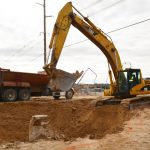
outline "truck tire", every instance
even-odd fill
[[[55,92],[53,93],[53,97],[55,100],[59,100],[60,96],[60,93],[59,92]]]
[[[20,89],[19,92],[19,99],[24,100],[29,100],[31,95],[30,90],[31,89],[24,88],[22,89]]]
[[[66,99],[72,99],[72,98],[74,94],[74,90],[73,89],[69,89],[71,90],[67,91],[65,95]]]
[[[16,101],[17,97],[17,91],[16,90],[12,88],[7,88],[9,89],[4,89],[2,93],[2,97],[3,101],[10,102]]]

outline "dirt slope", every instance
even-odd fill
[[[115,134],[108,134],[102,138],[100,139],[91,139],[93,140],[86,138],[79,138],[74,141],[66,141],[68,142],[53,140],[39,140],[38,142],[28,143],[21,142],[9,143],[4,143],[0,145],[0,149],[15,150],[13,149],[24,150],[31,150],[29,149],[36,150],[86,150],[135,150],[149,150],[150,148],[150,107],[146,107],[148,108],[141,109],[137,109],[133,111],[132,112],[132,116],[130,120],[125,122],[125,125],[122,131]]]
[[[84,137],[88,136],[91,138],[100,138],[109,133],[114,133],[118,132],[122,129],[124,121],[130,119],[128,110],[120,106],[104,106],[97,108],[89,106],[91,99],[87,100],[81,99],[76,101],[66,101],[40,100],[36,100],[28,102],[3,103],[0,103],[0,142],[13,141],[28,141],[28,130],[29,122],[32,116],[32,115],[43,114],[48,114],[50,122],[50,128],[57,133],[59,139],[70,140],[80,137]]]

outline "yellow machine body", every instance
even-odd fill
[[[150,81],[148,80],[144,80],[141,73],[140,69],[128,69],[127,71],[123,71],[121,60],[118,51],[110,37],[100,29],[93,24],[88,18],[83,16],[72,4],[71,2],[68,2],[60,11],[57,18],[56,23],[55,23],[49,47],[52,49],[51,62],[45,66],[44,67],[45,71],[50,75],[52,70],[55,69],[63,48],[65,41],[71,25],[72,25],[76,28],[101,50],[106,57],[108,61],[109,65],[110,88],[104,91],[105,96],[106,95],[115,96],[122,96],[126,97],[135,96],[141,94],[150,94]],[[131,74],[135,74],[137,80],[135,85],[132,88],[129,78]],[[123,87],[123,83],[126,83],[128,87]],[[80,15],[78,15],[72,11],[74,10]],[[123,90],[127,90],[124,93]],[[127,77],[124,76],[127,74]],[[121,91],[119,89],[120,87]]]

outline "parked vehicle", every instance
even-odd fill
[[[51,91],[48,85],[49,85],[49,79],[48,75],[41,73],[34,73],[16,72],[11,71],[8,69],[4,69],[0,68],[0,96],[2,101],[8,101],[25,100],[29,100],[30,98],[30,96],[36,96],[47,95],[51,95]]]

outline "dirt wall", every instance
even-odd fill
[[[109,106],[93,107],[89,104],[92,99],[88,100],[81,99],[74,101],[65,101],[41,100],[43,101],[37,100],[26,102],[4,103],[0,103],[0,141],[28,141],[28,130],[29,122],[32,116],[32,115],[47,114],[49,117],[49,122],[50,120],[49,126],[56,134],[58,139],[71,140],[80,137],[84,137],[88,136],[91,138],[100,138],[109,133],[113,133],[118,132],[122,129],[124,121],[129,119],[130,115],[128,110],[120,106]]]

